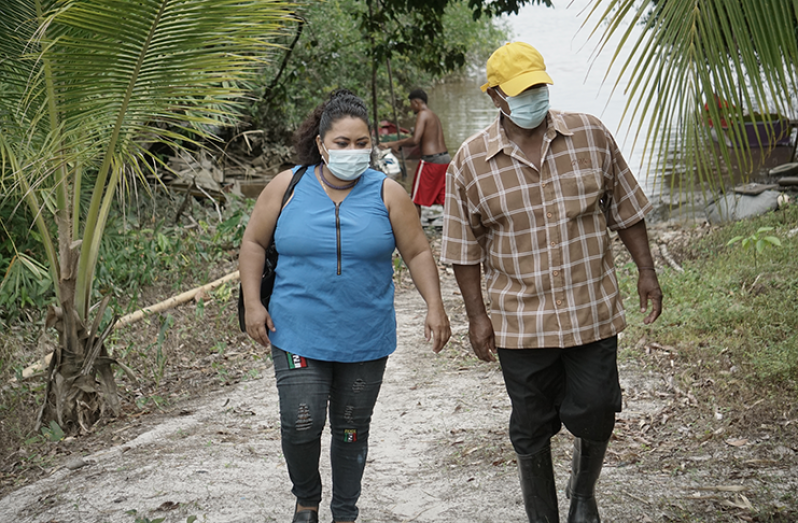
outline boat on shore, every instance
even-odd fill
[[[412,135],[411,131],[403,127],[399,127],[397,133],[397,128],[395,124],[386,120],[382,120],[378,129],[380,137],[380,142],[393,141]],[[411,147],[403,147],[402,151],[406,159],[419,159],[421,156],[421,152],[420,145],[418,144]]]
[[[745,127],[743,133],[736,133],[731,130],[729,125],[725,120],[721,120],[720,133],[710,118],[708,122],[714,139],[719,142],[722,137],[728,147],[733,146],[738,135],[751,147],[771,148],[777,146],[791,145],[792,123],[789,118],[779,114],[762,115],[758,113],[744,116],[744,123]]]

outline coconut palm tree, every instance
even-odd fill
[[[67,432],[86,430],[103,415],[120,411],[110,358],[102,343],[114,324],[101,325],[107,297],[95,307],[93,285],[99,249],[115,194],[159,164],[156,156],[148,152],[151,144],[164,143],[176,149],[212,138],[212,131],[227,120],[244,93],[240,86],[253,77],[270,53],[272,37],[289,18],[288,3],[278,0],[9,0],[0,4],[0,155],[5,184],[11,175],[17,193],[28,206],[45,249],[58,303],[47,314],[47,324],[56,328],[60,337],[47,373],[47,391],[39,422],[54,420]]]
[[[656,173],[662,173],[670,162],[685,166],[682,175],[672,178],[671,191],[677,190],[675,183],[712,190],[723,189],[721,174],[735,164],[745,174],[753,171],[751,147],[745,137],[745,122],[757,113],[765,124],[759,128],[753,146],[772,144],[784,121],[779,115],[792,115],[796,102],[798,51],[796,32],[798,25],[798,3],[786,0],[599,0],[592,5],[586,24],[595,19],[593,34],[600,35],[599,49],[605,49],[613,37],[620,37],[620,45],[632,49],[630,57],[620,64],[625,87],[616,82],[616,88],[624,88],[630,96],[624,116],[629,123],[648,130],[642,134],[649,159]],[[644,31],[637,37],[635,25],[643,24]],[[620,55],[616,49],[613,62]]]

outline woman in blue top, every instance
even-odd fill
[[[317,522],[322,489],[319,466],[322,433],[329,407],[331,432],[332,495],[331,510],[335,523],[354,522],[358,515],[357,502],[367,453],[369,425],[388,356],[396,347],[392,253],[397,247],[426,305],[425,336],[433,339],[433,352],[439,352],[450,338],[449,322],[442,303],[437,268],[413,204],[403,186],[369,167],[372,147],[367,109],[362,100],[347,90],[337,90],[307,118],[295,135],[295,148],[301,164],[309,166],[281,211],[281,200],[297,167],[278,174],[259,196],[242,241],[239,262],[248,334],[265,347],[271,345],[280,401],[282,447],[297,500],[293,522]],[[280,256],[268,312],[261,303],[259,290],[266,249],[273,235]]]

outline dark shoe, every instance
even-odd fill
[[[318,510],[307,510],[295,511],[292,523],[318,523]]]
[[[538,454],[526,455],[517,455],[517,459],[520,483],[526,511],[530,523],[559,523],[558,505],[551,456],[550,447],[548,446]]]
[[[571,475],[566,490],[566,496],[571,499],[568,519],[568,523],[601,523],[595,497],[595,486],[601,472],[604,456],[608,445],[608,441],[599,442],[576,438],[574,444],[574,450]]]

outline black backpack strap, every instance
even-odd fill
[[[292,194],[296,185],[307,170],[309,166],[307,165],[302,165],[293,175],[291,180],[282,199],[281,210],[285,205]]]

